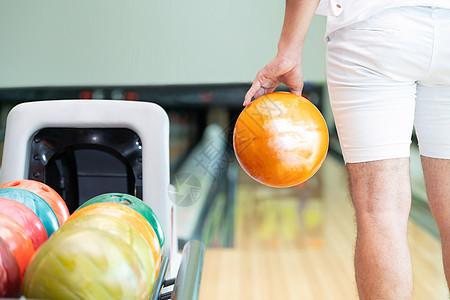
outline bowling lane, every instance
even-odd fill
[[[240,172],[236,201],[234,246],[230,248],[208,248],[205,258],[199,299],[357,299],[353,267],[353,256],[355,229],[354,217],[347,190],[347,183],[343,164],[329,154],[324,164],[317,174],[301,187],[282,189],[269,188],[256,183],[244,173]],[[411,248],[414,273],[414,299],[449,299],[442,268],[440,244],[436,238],[411,220],[409,226],[409,241]]]

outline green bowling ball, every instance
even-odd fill
[[[59,223],[57,217],[55,213],[47,202],[36,194],[32,192],[25,190],[17,188],[0,188],[0,197],[1,197],[13,200],[23,204],[33,211],[39,218],[43,224],[46,231],[48,238],[55,232],[59,229]]]
[[[23,293],[25,297],[41,299],[148,299],[149,295],[145,272],[142,267],[142,262],[132,247],[119,236],[98,229],[82,228],[75,230],[68,230],[51,238],[43,245],[39,249],[26,270],[23,282]]]
[[[95,203],[108,202],[116,203],[127,206],[133,209],[141,214],[151,225],[157,234],[161,249],[162,254],[164,250],[165,236],[161,224],[157,217],[153,211],[148,205],[138,198],[131,195],[119,193],[107,193],[92,198],[81,205],[78,209]]]

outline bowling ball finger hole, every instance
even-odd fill
[[[124,205],[131,205],[132,203],[128,200],[121,200],[120,203]]]

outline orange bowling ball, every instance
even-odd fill
[[[305,181],[315,174],[322,164],[327,154],[329,141],[327,125],[320,111],[307,99],[290,93],[282,92],[275,92],[261,97],[255,100],[242,111],[236,122],[233,135],[233,143],[236,156],[239,163],[246,173],[255,180],[265,185],[273,187],[289,187],[297,185]]]
[[[32,180],[22,179],[24,180],[16,180],[5,183],[0,186],[0,188],[17,188],[25,190],[32,192],[40,197],[51,207],[55,214],[58,220],[59,225],[62,226],[69,216],[70,216],[69,211],[65,202],[63,199],[56,191],[46,184],[38,181]]]

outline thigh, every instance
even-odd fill
[[[432,213],[439,227],[441,234],[445,234],[444,238],[448,242],[450,242],[448,238],[450,233],[450,185],[448,184],[450,180],[450,159],[441,159],[422,156],[422,164],[425,181],[428,202]]]

